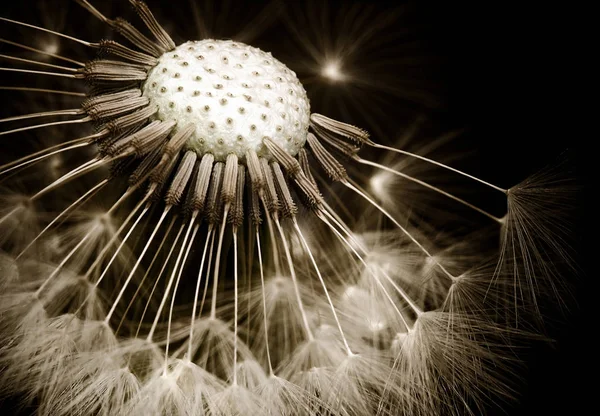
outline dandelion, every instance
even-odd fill
[[[0,180],[25,186],[24,190],[1,193],[0,327],[4,339],[0,349],[0,396],[21,396],[23,406],[35,405],[41,415],[99,414],[106,415],[387,415],[480,414],[492,403],[517,396],[512,376],[519,363],[514,350],[526,336],[519,323],[548,288],[560,296],[563,290],[549,261],[555,254],[572,265],[559,209],[568,198],[547,201],[539,195],[564,190],[546,173],[507,190],[429,156],[430,147],[415,152],[381,143],[361,128],[312,111],[308,95],[295,72],[268,52],[239,41],[210,38],[176,43],[144,1],[130,0],[144,29],[97,8],[90,0],[78,0],[90,17],[119,33],[118,40],[90,41],[1,16],[3,24],[39,32],[84,49],[91,57],[75,60],[54,42],[38,47],[6,40],[13,48],[35,52],[36,60],[6,53],[1,57],[15,64],[0,71],[61,78],[86,90],[52,90],[25,87],[26,91],[82,98],[75,108],[34,112],[1,119],[0,138],[40,136],[46,128],[92,125],[81,137],[58,136],[57,142],[11,159],[0,166]],[[439,199],[487,222],[486,244],[439,230],[434,221],[412,214],[413,206],[431,217],[440,212]],[[508,207],[507,215],[496,215],[419,174],[419,169],[443,171],[499,196]],[[329,61],[320,74],[339,84],[352,79],[339,61]],[[51,173],[31,181],[24,173],[46,169]],[[348,205],[358,206],[365,216],[357,221]],[[542,222],[534,212],[550,209]]]

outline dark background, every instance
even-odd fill
[[[361,4],[383,14],[402,7],[403,13],[386,31],[403,33],[381,50],[363,51],[368,60],[384,59],[405,52],[407,43],[419,45],[410,49],[416,58],[410,66],[396,60],[383,70],[385,79],[416,85],[435,98],[434,102],[417,102],[379,91],[385,110],[378,114],[378,123],[388,135],[398,134],[415,116],[426,114],[431,134],[459,128],[467,129],[460,139],[460,146],[476,149],[478,157],[470,160],[465,166],[477,175],[501,186],[511,186],[554,160],[566,151],[583,184],[591,169],[586,156],[591,149],[591,136],[582,131],[583,103],[575,94],[583,88],[580,28],[583,24],[585,11],[562,6],[489,2],[408,2],[326,1],[311,4],[324,4],[334,13],[352,4]],[[591,384],[584,377],[596,378],[592,338],[597,328],[591,324],[591,296],[585,252],[591,240],[591,231],[587,221],[591,216],[586,192],[578,196],[581,208],[578,214],[577,245],[584,271],[575,285],[576,304],[564,319],[549,326],[549,335],[557,340],[552,346],[540,345],[534,350],[520,404],[504,408],[507,414],[522,415],[584,414],[593,399]],[[274,56],[286,63],[285,55],[298,54],[298,46],[289,38],[285,24],[277,19],[257,38],[255,46],[273,51]],[[175,42],[187,40],[176,36],[188,36],[192,25],[187,1],[149,1],[159,19],[175,21]],[[216,37],[231,37],[237,25],[268,2],[233,2],[224,12],[229,17],[212,26]],[[54,2],[70,9],[63,30],[88,40],[96,40],[94,28],[101,27],[73,2]],[[39,10],[33,0],[0,5],[0,15],[40,24]],[[113,1],[111,14],[116,17],[121,11],[132,15],[126,2]],[[319,90],[325,95],[344,94],[340,86],[323,84]],[[355,124],[364,125],[373,122],[362,117],[360,108],[349,111]],[[2,36],[15,41],[15,33],[2,22]],[[303,2],[281,2],[301,9],[307,5]],[[323,32],[335,32],[335,21],[330,21],[331,27],[323,27]],[[292,65],[302,79],[311,75]],[[3,99],[3,112],[10,113],[10,103]],[[311,96],[317,107],[328,102]],[[0,72],[3,86],[12,79]],[[216,8],[206,19],[211,19],[221,12]],[[369,70],[369,62],[355,62]]]

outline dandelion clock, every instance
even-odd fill
[[[413,6],[279,2],[255,3],[102,1],[79,0],[58,2],[27,2],[31,14],[9,11],[2,15],[2,91],[10,102],[0,118],[0,395],[14,411],[44,415],[479,415],[519,399],[525,365],[523,350],[545,338],[545,317],[557,302],[569,303],[566,271],[578,269],[570,246],[574,185],[568,163],[560,163],[509,184],[489,179],[451,155],[461,154],[459,129],[435,133],[436,140],[425,139],[440,105],[426,81],[435,70],[433,60],[402,61],[399,51],[416,57],[411,30],[399,35],[395,25]]]

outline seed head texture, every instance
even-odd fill
[[[176,120],[178,126],[193,124],[195,129],[186,146],[199,154],[212,153],[217,161],[224,161],[229,153],[234,153],[242,160],[248,150],[253,150],[261,157],[269,153],[262,143],[263,136],[268,136],[291,156],[295,156],[304,145],[309,123],[310,107],[305,91],[294,73],[268,53],[238,42],[207,39],[209,40],[187,42],[161,56],[157,65],[150,71],[143,87],[143,95],[159,108],[156,117],[162,121]]]

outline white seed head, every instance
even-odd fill
[[[269,158],[270,154],[263,144],[263,137],[269,137],[294,157],[305,142],[309,123],[310,107],[306,92],[293,71],[267,53],[239,42],[209,39],[200,41],[190,41],[161,56],[157,65],[151,70],[143,87],[143,94],[158,107],[157,117],[161,120],[175,120],[179,128],[191,123],[197,127],[186,146],[200,155],[210,152],[215,156],[215,160],[224,161],[229,153],[234,153],[242,160],[248,150],[253,150],[260,156]]]

